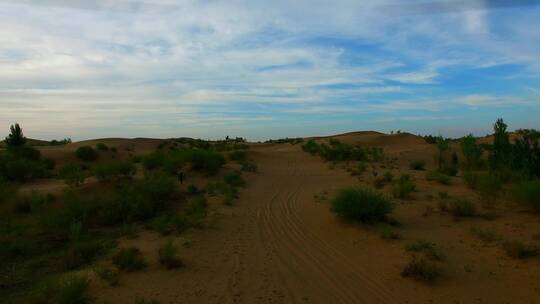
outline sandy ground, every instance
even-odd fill
[[[122,274],[120,287],[105,287],[101,282],[93,282],[92,290],[100,303],[133,303],[137,298],[154,299],[164,303],[540,303],[540,259],[515,260],[508,257],[497,247],[484,244],[469,233],[471,226],[487,227],[509,238],[531,241],[534,234],[540,232],[540,219],[538,215],[525,212],[510,202],[502,201],[496,220],[476,218],[457,221],[449,215],[436,211],[438,191],[446,191],[452,196],[464,196],[475,198],[476,194],[465,187],[459,178],[454,178],[452,186],[445,186],[425,181],[424,172],[409,171],[406,164],[408,159],[425,159],[430,167],[434,164],[435,148],[416,137],[408,135],[385,136],[375,133],[342,135],[341,140],[383,146],[387,154],[399,158],[393,175],[404,172],[414,176],[419,189],[414,200],[398,201],[393,216],[403,225],[396,230],[403,236],[402,240],[388,241],[380,239],[374,229],[342,222],[329,212],[329,202],[321,197],[329,197],[338,188],[370,183],[369,173],[364,174],[361,181],[339,168],[332,169],[318,157],[303,152],[299,145],[253,145],[250,154],[259,167],[259,173],[244,173],[249,184],[233,207],[215,205],[219,215],[211,227],[171,239],[180,244],[185,244],[180,255],[187,267],[177,270],[166,270],[157,263],[157,248],[168,239],[150,232],[143,232],[138,239],[120,241],[120,246],[135,246],[141,249],[150,266],[142,272]],[[444,277],[432,286],[401,277],[400,272],[411,255],[403,249],[405,242],[420,238],[437,243],[445,254]],[[381,172],[388,169],[375,168]]]

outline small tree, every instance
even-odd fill
[[[15,125],[11,125],[10,129],[11,133],[5,138],[6,145],[14,147],[22,146],[26,143],[26,139],[24,136],[22,129],[18,123],[15,123]]]
[[[443,136],[438,136],[436,139],[437,149],[438,147],[439,152],[438,161],[438,165],[439,169],[441,169],[444,161],[444,153],[450,149],[449,140],[442,137]]]
[[[492,152],[490,157],[490,161],[492,169],[500,168],[502,164],[503,165],[508,163],[511,152],[512,147],[510,143],[509,135],[507,131],[507,126],[504,122],[502,118],[499,118],[494,125],[494,139]]]
[[[461,147],[463,154],[465,158],[465,166],[470,169],[478,165],[482,154],[482,149],[476,142],[476,140],[472,134],[469,134],[462,139],[461,143]]]

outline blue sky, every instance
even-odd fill
[[[360,130],[374,130],[388,132],[392,130],[460,136],[470,132],[480,136],[488,133],[494,120],[502,116],[512,128],[540,128],[540,1],[470,0],[411,1],[233,0],[138,1],[104,0],[0,0],[0,125],[6,134],[10,123],[21,122],[27,136],[47,139],[69,137],[76,140],[101,137],[181,137],[221,138],[227,136],[243,136],[253,140],[272,138],[331,134]]]

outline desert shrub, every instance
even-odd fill
[[[425,170],[425,166],[426,164],[424,160],[414,160],[409,163],[410,170]]]
[[[401,238],[400,234],[395,231],[390,225],[382,223],[379,223],[376,228],[379,235],[382,239],[389,240],[394,240],[399,239]]]
[[[416,279],[422,281],[430,283],[437,279],[441,274],[441,270],[437,264],[424,258],[419,258],[415,256],[412,256],[411,260],[407,263],[402,271],[401,275],[404,277],[411,277]]]
[[[95,275],[105,282],[110,286],[118,286],[120,278],[119,277],[119,273],[117,270],[110,268],[102,267],[98,267],[94,269],[94,273],[97,274]]]
[[[139,249],[134,247],[129,248],[122,248],[113,256],[112,260],[113,264],[117,266],[121,270],[130,272],[142,270],[147,265]]]
[[[471,233],[478,238],[484,242],[489,243],[495,242],[496,241],[500,239],[500,238],[494,231],[486,229],[483,229],[475,226],[471,228]]]
[[[452,214],[453,215],[457,217],[472,217],[476,215],[476,208],[474,204],[470,201],[466,199],[456,199],[449,202],[449,210]]]
[[[461,149],[463,154],[465,158],[465,163],[464,165],[466,169],[470,169],[481,168],[482,166],[481,162],[482,150],[481,146],[476,143],[476,140],[472,134],[470,134],[461,139]]]
[[[243,161],[241,164],[241,171],[250,172],[256,172],[258,171],[257,166],[254,162],[248,161]]]
[[[518,241],[508,241],[503,244],[503,248],[507,255],[513,258],[525,259],[526,258],[535,257],[539,255],[540,251],[537,245],[532,244],[528,244],[528,245]]]
[[[98,152],[93,148],[89,146],[83,146],[78,148],[75,152],[76,156],[80,159],[86,162],[96,161],[99,156]]]
[[[3,176],[7,181],[23,182],[34,179],[46,177],[47,171],[46,164],[42,161],[34,160],[23,158],[8,153],[4,155],[0,155],[0,176]]]
[[[142,163],[145,169],[150,170],[156,169],[164,165],[165,160],[165,156],[166,155],[161,152],[154,152],[142,157]]]
[[[230,185],[226,185],[226,186],[222,188],[223,200],[223,204],[227,205],[231,205],[233,201],[239,197],[238,190],[236,187]]]
[[[409,175],[401,175],[400,178],[393,183],[392,192],[392,193],[395,198],[406,199],[410,198],[412,192],[416,191],[416,185],[411,179]]]
[[[74,164],[67,164],[61,168],[59,172],[60,176],[64,179],[65,183],[70,186],[78,186],[84,183],[85,177],[85,175],[80,165]]]
[[[431,181],[436,181],[444,185],[449,185],[451,182],[451,178],[447,175],[437,171],[429,171],[427,172],[426,173],[426,180]]]
[[[183,263],[178,256],[178,247],[174,245],[171,241],[168,242],[162,246],[158,249],[159,263],[164,266],[168,269],[172,269],[177,268],[183,266]]]
[[[458,168],[457,165],[451,164],[444,164],[437,170],[442,174],[444,174],[448,176],[456,176],[458,172]]]
[[[167,214],[155,218],[149,223],[148,228],[155,230],[165,236],[173,233],[174,232],[180,233],[191,227],[197,227],[201,225],[191,218],[186,217],[185,215],[173,214]]]
[[[431,259],[437,260],[441,260],[444,258],[444,254],[440,251],[434,243],[423,240],[418,240],[411,242],[407,243],[405,247],[407,251],[415,252],[419,252],[425,254],[425,256]]]
[[[27,195],[17,198],[15,205],[15,212],[22,214],[26,214],[33,213],[37,212],[43,209],[48,202],[47,196],[36,193],[37,192],[33,192],[29,195]]]
[[[311,140],[309,140],[309,141],[302,145],[302,149],[306,152],[307,152],[313,155],[317,154],[319,151],[319,146],[315,141]]]
[[[96,165],[92,170],[92,173],[100,180],[105,180],[114,178],[125,177],[130,177],[134,175],[136,171],[136,169],[132,162],[125,161],[113,161],[108,163]]]
[[[245,180],[242,177],[238,172],[228,172],[224,177],[224,181],[228,184],[235,187],[244,187],[246,184]]]
[[[392,211],[392,204],[386,197],[381,194],[370,189],[356,188],[346,188],[339,191],[332,200],[331,205],[332,203],[331,211],[341,217],[366,223],[371,223],[384,220],[388,214]]]
[[[8,147],[7,151],[8,153],[9,154],[15,158],[30,160],[37,161],[41,160],[41,152],[35,148],[30,146],[18,146],[14,147]]]
[[[205,217],[206,215],[208,204],[204,196],[201,196],[196,198],[189,201],[184,211],[186,215],[187,216],[193,219],[201,219]]]
[[[229,158],[232,160],[239,162],[242,162],[247,160],[247,154],[245,151],[241,150],[235,150],[229,154]]]
[[[59,286],[57,290],[56,297],[54,297],[58,300],[52,303],[65,304],[82,304],[91,303],[92,299],[89,294],[88,289],[89,285],[89,281],[87,277],[83,276],[70,276],[62,281]]]
[[[224,156],[214,151],[198,149],[194,149],[190,154],[189,158],[191,163],[192,169],[197,170],[204,171],[208,173],[216,173],[222,167],[225,162]]]
[[[69,247],[63,259],[66,269],[75,269],[87,265],[91,264],[97,257],[101,256],[109,249],[115,244],[99,240],[87,240],[85,241],[74,241]]]
[[[15,124],[10,126],[10,134],[5,138],[5,142],[8,147],[14,147],[23,146],[26,142],[26,138],[23,133],[22,129],[18,123]]]
[[[519,183],[515,185],[513,190],[514,194],[518,199],[521,202],[528,205],[536,210],[540,210],[540,178],[535,180],[527,181]]]
[[[5,180],[0,176],[0,203],[2,203],[7,201],[14,197],[15,197],[17,191],[16,187],[7,181]]]
[[[109,148],[106,144],[102,143],[97,143],[96,145],[96,149],[102,151],[108,151],[109,149]]]
[[[192,184],[188,185],[187,189],[187,193],[191,195],[194,195],[199,193],[200,191],[196,185]]]

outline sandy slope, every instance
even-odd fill
[[[383,241],[369,228],[342,223],[330,213],[328,202],[314,197],[347,185],[359,185],[359,181],[339,169],[332,170],[317,157],[302,152],[299,146],[286,145],[256,145],[250,151],[261,172],[246,175],[249,184],[233,207],[220,207],[223,214],[213,228],[194,232],[192,245],[182,250],[182,256],[187,266],[179,271],[166,271],[157,264],[156,249],[167,240],[147,231],[139,239],[122,241],[121,246],[138,246],[151,263],[147,270],[122,276],[123,286],[105,289],[98,282],[94,288],[100,299],[115,303],[132,303],[137,298],[155,299],[163,303],[536,303],[540,297],[540,263],[536,260],[523,262],[509,259],[497,248],[483,245],[469,234],[471,225],[488,226],[512,237],[529,238],[531,232],[540,231],[537,215],[514,213],[492,222],[480,219],[457,222],[447,215],[437,213],[425,215],[426,206],[436,208],[436,201],[425,198],[427,194],[437,195],[438,191],[446,190],[453,196],[475,196],[456,178],[450,187],[426,182],[422,173],[410,172],[417,178],[419,190],[416,200],[399,203],[394,213],[403,226],[400,230],[406,240],[421,238],[437,242],[447,256],[445,278],[432,287],[400,276],[401,269],[410,256],[404,249],[404,241]],[[388,153],[398,155],[405,153],[430,160],[434,157],[432,148],[408,136],[398,135],[386,143]],[[381,135],[374,134],[360,140],[380,142]]]

